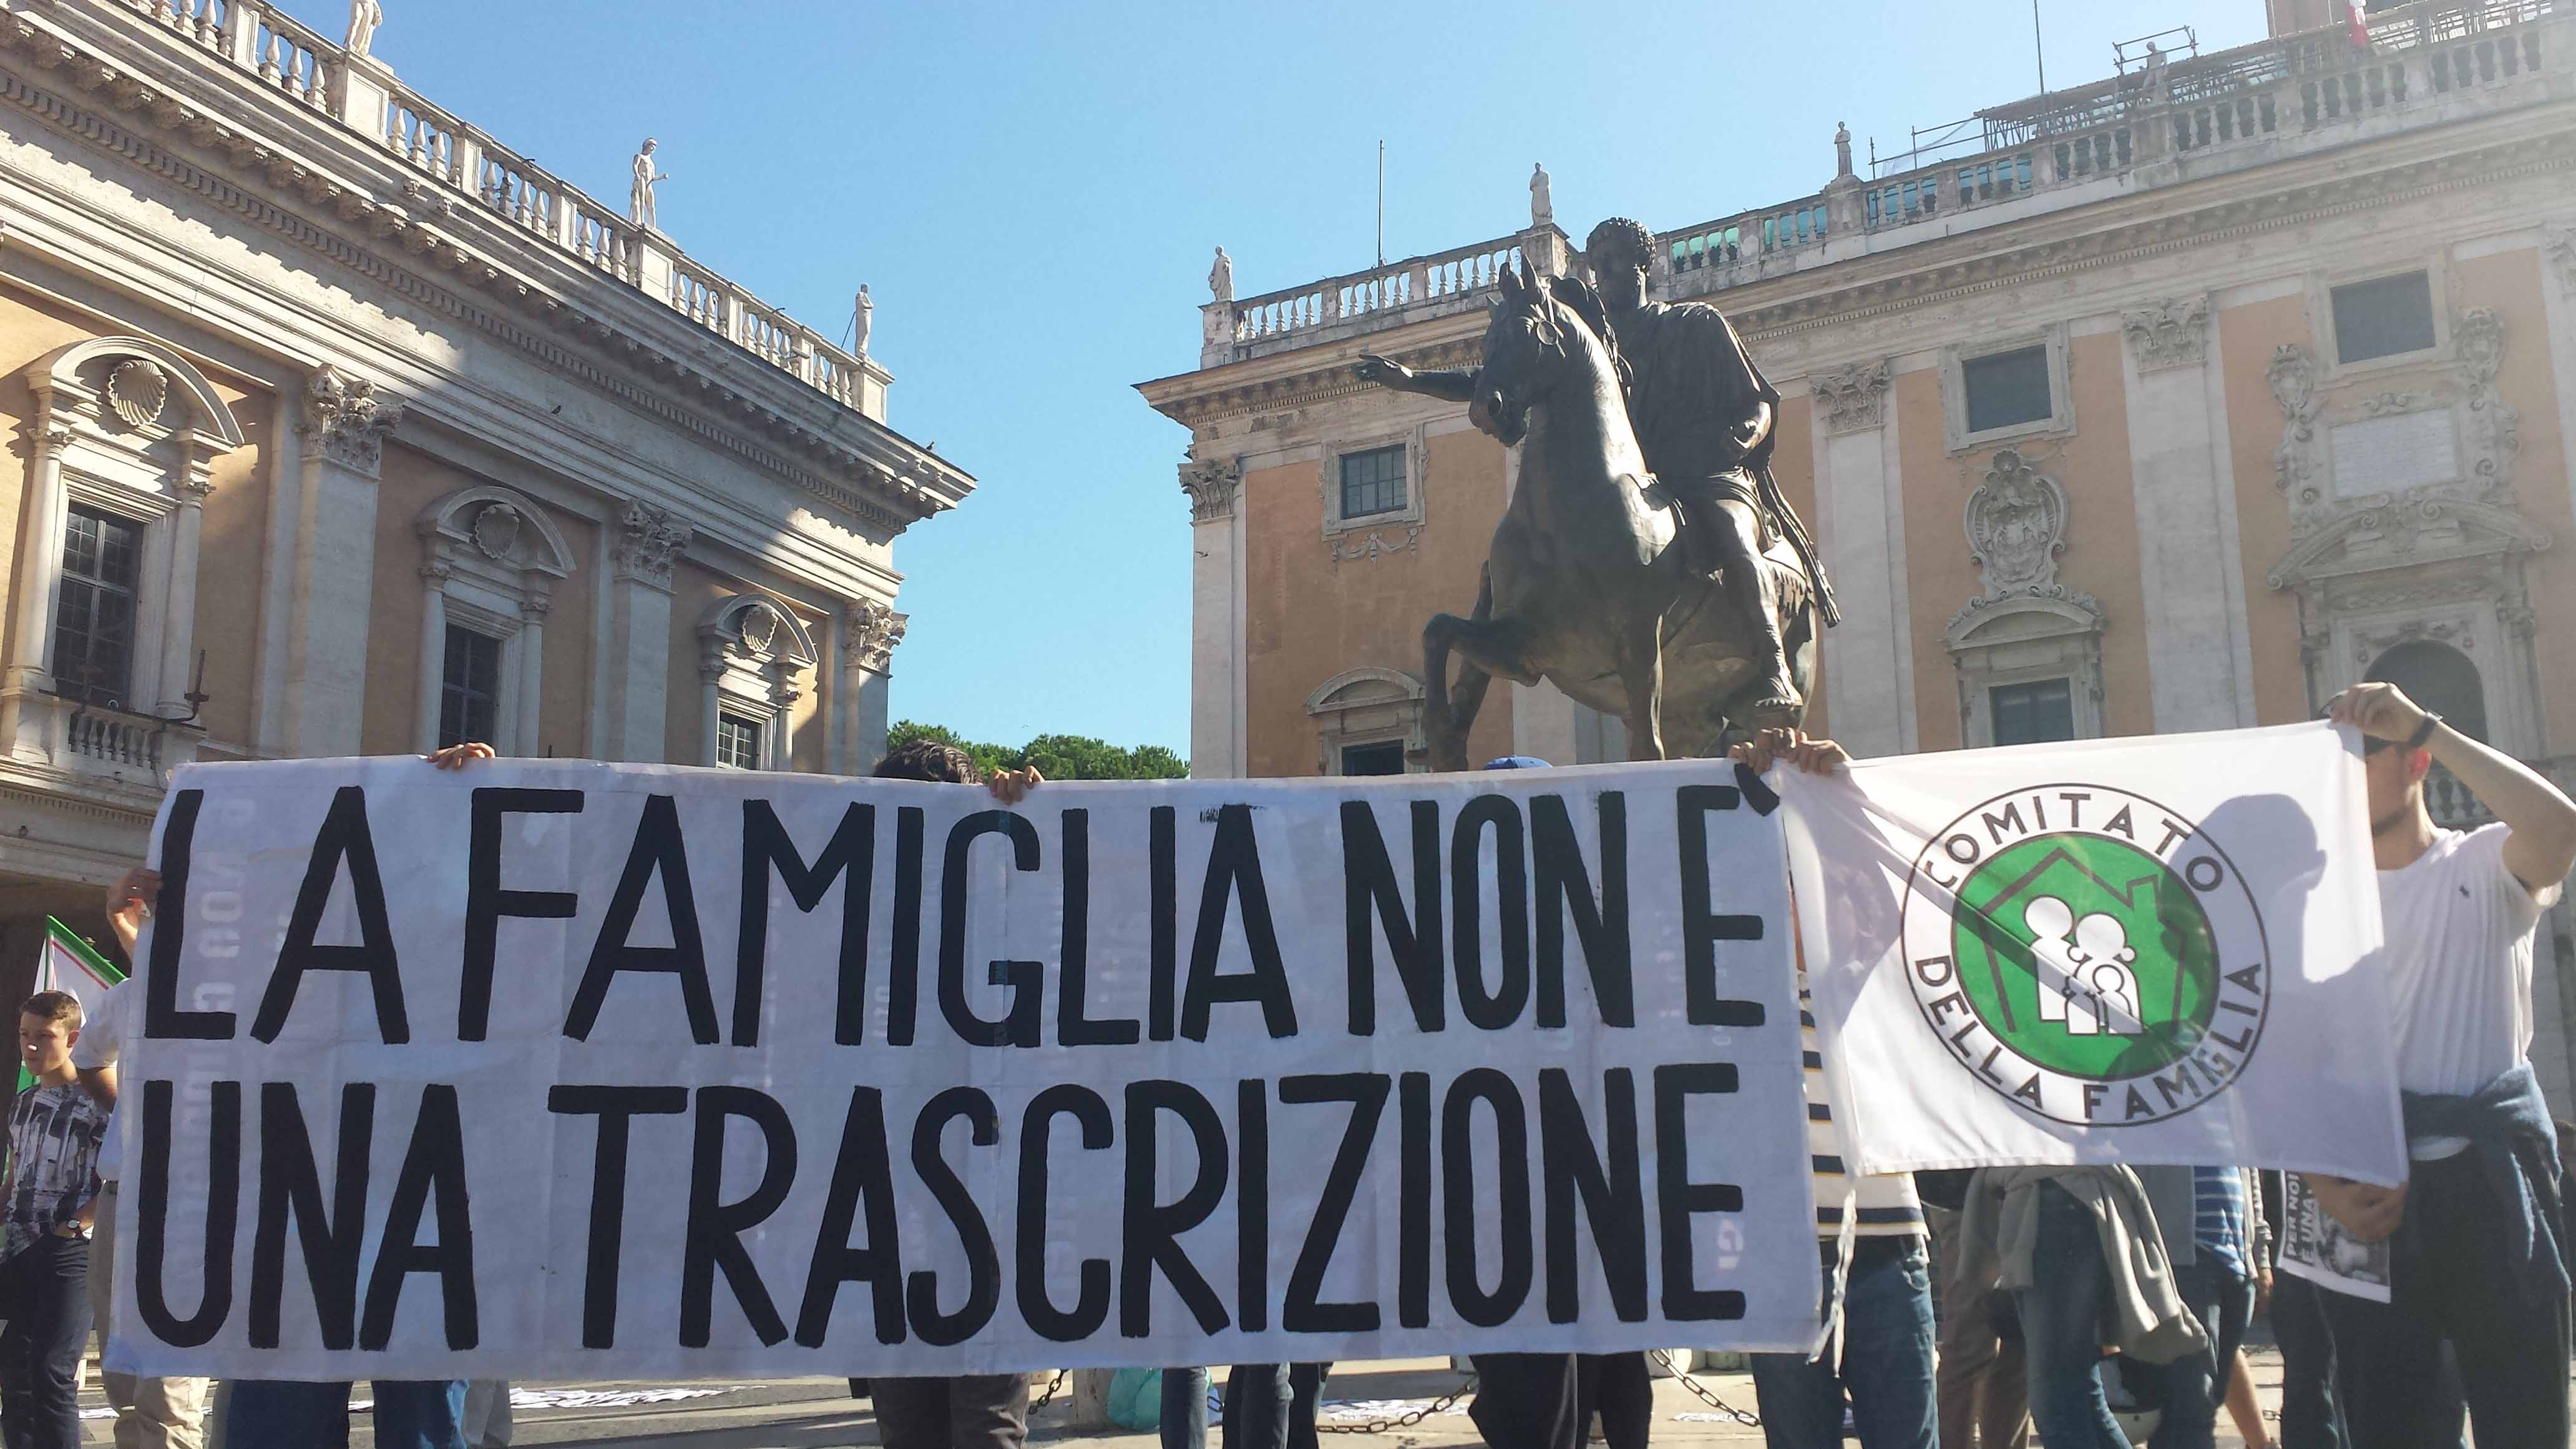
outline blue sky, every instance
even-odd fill
[[[1559,223],[1577,237],[1614,211],[1666,229],[1808,194],[1832,176],[1835,123],[1897,151],[1907,133],[2036,91],[2030,0],[1830,0],[1601,6],[1594,22],[1521,0],[1460,4],[822,3],[818,0],[390,0],[375,51],[422,93],[606,201],[624,198],[629,157],[647,133],[661,139],[660,222],[691,254],[823,332],[839,334],[861,281],[878,301],[873,351],[897,376],[889,421],[980,477],[976,495],[897,544],[911,631],[895,662],[893,712],[1009,744],[1052,731],[1187,749],[1190,546],[1175,470],[1188,438],[1145,406],[1130,385],[1193,367],[1211,248],[1227,245],[1243,296],[1364,267],[1372,262],[1377,142],[1387,141],[1386,248],[1391,259],[1503,235],[1525,223],[1530,164],[1548,164]],[[2113,42],[2169,26],[2196,25],[2205,51],[2262,37],[2263,0],[2041,0],[2049,81],[2061,87],[2109,74]],[[336,38],[347,23],[341,0],[287,0],[290,11]]]

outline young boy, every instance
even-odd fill
[[[98,1184],[95,1168],[107,1116],[78,1084],[71,1054],[83,1020],[78,1001],[64,992],[42,992],[29,997],[19,1015],[21,1061],[37,1082],[17,1097],[10,1116],[9,1147],[12,1164],[0,1245],[0,1432],[14,1449],[80,1449],[81,1427],[76,1399],[81,1355],[92,1326],[85,1274]]]

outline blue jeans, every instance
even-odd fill
[[[242,1449],[270,1445],[312,1449],[346,1449],[351,1382],[235,1381],[224,1416],[224,1443]],[[381,1449],[465,1449],[461,1427],[466,1381],[374,1381],[375,1444]]]
[[[1208,1394],[1209,1372],[1205,1367],[1174,1367],[1161,1370],[1160,1449],[1206,1449],[1209,1414]]]
[[[1934,1449],[1938,1442],[1934,1365],[1935,1330],[1925,1246],[1921,1236],[1860,1238],[1845,1282],[1843,1354],[1839,1366],[1790,1354],[1753,1355],[1753,1377],[1768,1449],[1834,1449],[1842,1443],[1843,1403],[1847,1391],[1863,1449]],[[1828,1294],[1835,1245],[1823,1245]]]
[[[2162,1419],[2151,1443],[2152,1449],[2212,1449],[2217,1413],[2223,1401],[2235,1353],[2253,1319],[2254,1281],[2213,1260],[2204,1247],[2197,1262],[2175,1268],[2176,1287],[2184,1304],[2201,1323],[2211,1339],[2211,1348],[2168,1365],[2162,1371],[2164,1394]]]
[[[0,1266],[0,1353],[0,1438],[8,1449],[79,1449],[82,1437],[77,1396],[82,1354],[93,1326],[86,1280],[90,1242],[50,1235],[38,1238]]]
[[[2041,1439],[2052,1449],[2131,1449],[2108,1406],[2101,1378],[2101,1318],[2110,1283],[2097,1227],[2089,1209],[2053,1181],[2038,1184],[2031,1287],[2014,1290],[2023,1331],[2030,1412]]]

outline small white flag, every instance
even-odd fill
[[[1775,770],[1825,1058],[1862,1173],[2004,1164],[2255,1164],[2392,1184],[2405,1178],[2405,1148],[2380,952],[2383,940],[2359,755],[2328,724],[2225,733],[2033,746],[1858,762],[1831,778]]]

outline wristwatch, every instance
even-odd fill
[[[2405,744],[2405,748],[2411,751],[2422,749],[2445,721],[2441,714],[2431,711],[2425,711],[2422,722]]]

